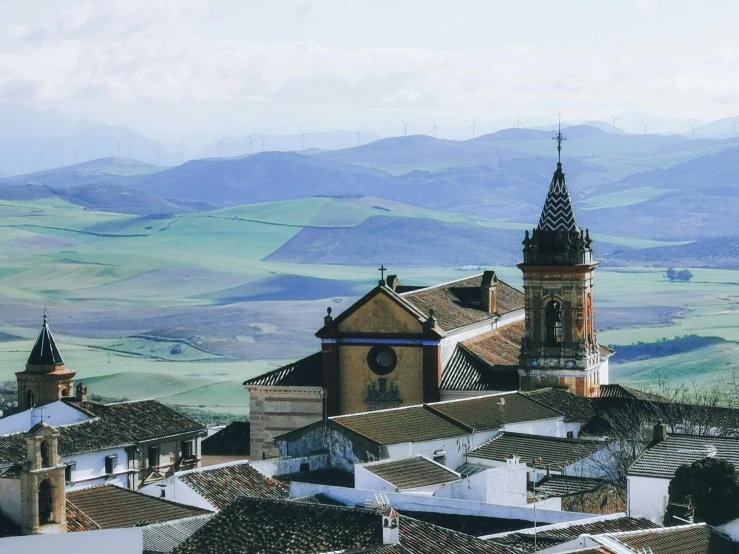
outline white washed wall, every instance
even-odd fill
[[[142,529],[138,527],[130,528],[43,535],[33,535],[0,539],[0,554],[36,554],[40,553],[67,554],[95,554],[99,553],[112,554],[140,554],[143,550],[143,542]]]
[[[57,401],[47,405],[23,411],[0,420],[0,434],[8,434],[27,431],[42,420],[50,425],[55,426],[83,421],[90,419],[87,415],[61,401]]]
[[[216,508],[198,493],[185,483],[175,476],[171,476],[140,488],[139,492],[158,498],[161,498],[161,491],[164,490],[165,494],[164,498],[167,500],[211,511],[217,511]]]
[[[63,463],[75,462],[76,466],[73,478],[74,484],[67,487],[67,491],[102,484],[115,484],[125,488],[129,488],[128,463],[128,456],[124,448],[106,450],[63,457]],[[115,476],[111,477],[105,473],[105,457],[115,453],[118,457],[114,472]]]
[[[562,438],[566,436],[565,429],[565,425],[562,416],[555,418],[525,422],[506,424],[503,428],[504,431],[519,433]]]
[[[669,495],[668,489],[670,480],[666,479],[662,479],[636,476],[627,476],[628,511],[631,517],[644,517],[649,519],[656,523],[662,524],[663,519]]]
[[[522,463],[514,464],[503,463],[503,465],[477,473],[458,482],[438,492],[437,496],[462,500],[503,505],[526,507],[527,502],[526,487],[526,465]]]

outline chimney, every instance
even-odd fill
[[[389,275],[387,278],[387,286],[394,291],[398,292],[397,291],[398,288],[401,284],[399,277],[396,275]]]
[[[481,309],[490,314],[494,314],[496,311],[496,290],[498,281],[496,273],[490,270],[484,272],[482,279],[481,292]]]
[[[389,507],[382,512],[382,521],[383,545],[396,545],[400,543],[399,528],[399,514],[391,507]]]
[[[667,427],[664,423],[659,422],[653,426],[653,439],[652,443],[654,444],[662,442],[667,438]]]
[[[332,313],[332,309],[331,307],[327,307],[327,314],[324,318],[324,326],[328,326],[333,320]]]
[[[75,397],[77,401],[88,401],[88,390],[86,385],[82,382],[77,384],[75,391]]]

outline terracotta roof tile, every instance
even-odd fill
[[[519,357],[521,340],[525,335],[525,322],[521,320],[503,326],[462,343],[464,347],[490,365],[515,367],[519,366]]]
[[[567,496],[595,490],[603,486],[607,481],[601,479],[553,474],[536,483],[536,492],[541,493],[548,497],[563,497]],[[528,483],[529,490],[533,490],[533,483]]]
[[[432,461],[422,456],[411,457],[373,463],[362,466],[363,468],[388,482],[400,490],[447,483],[459,480],[460,476],[447,468]]]
[[[421,405],[409,407],[371,412],[330,418],[330,421],[361,435],[382,445],[386,445],[407,442],[417,442],[463,435],[467,433],[466,429],[459,425],[452,423]]]
[[[671,479],[679,466],[690,464],[708,456],[714,456],[722,458],[734,464],[739,466],[739,438],[672,434],[668,434],[664,441],[649,446],[629,469],[628,475]]]
[[[600,450],[607,447],[608,443],[601,441],[590,441],[540,436],[516,433],[503,432],[475,450],[469,453],[470,458],[479,458],[500,461],[504,461],[512,456],[517,456],[528,465],[533,458],[539,460],[537,466],[566,466],[588,457]]]
[[[98,530],[102,528],[96,523],[86,514],[71,502],[67,502],[66,505],[67,532],[77,532]]]
[[[402,298],[424,314],[428,315],[430,310],[434,310],[439,327],[447,331],[489,319],[494,315],[480,308],[480,301],[482,288],[482,274],[475,276],[435,286],[401,294]],[[496,315],[502,315],[524,308],[524,294],[502,281],[498,281],[496,296]]]
[[[519,392],[503,393],[472,398],[428,404],[429,408],[439,412],[450,419],[476,431],[498,429],[509,423],[515,423],[562,417],[562,413],[551,409]]]
[[[440,390],[453,391],[507,391],[519,389],[520,378],[517,369],[495,368],[461,345],[457,343],[454,353],[443,369]]]
[[[717,533],[705,524],[690,525],[640,532],[606,535],[618,542],[631,548],[636,552],[643,548],[649,548],[653,554],[735,554],[737,549],[734,543]]]
[[[205,510],[172,502],[112,485],[102,485],[67,492],[67,503],[70,504],[102,529],[120,528],[136,526],[142,522],[162,522],[210,513]]]
[[[193,534],[212,518],[216,514],[206,514],[183,519],[149,525],[142,527],[143,541],[143,550],[144,554],[169,554],[178,546]]]
[[[203,456],[248,456],[250,453],[250,423],[236,421],[227,425],[222,429],[202,441],[201,446],[201,452]]]
[[[177,478],[189,486],[218,510],[224,509],[238,498],[244,496],[262,498],[283,499],[289,497],[289,490],[283,485],[265,476],[255,469],[247,462],[215,466],[178,473]]]
[[[588,421],[596,415],[595,411],[589,398],[577,395],[560,389],[550,388],[545,388],[534,391],[524,392],[525,395],[553,409],[563,413],[565,417],[565,421]]]
[[[381,516],[373,510],[332,506],[310,503],[242,498],[218,514],[177,549],[176,554],[228,554],[254,552],[280,552],[286,554],[302,554],[307,552],[358,551],[370,551],[397,554],[446,554],[453,552],[460,554],[510,554],[518,551],[400,515],[400,545],[382,546]]]
[[[307,357],[244,382],[243,385],[260,386],[282,386],[305,387],[318,387],[322,386],[322,378],[321,351]]]

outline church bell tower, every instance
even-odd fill
[[[594,272],[598,264],[593,258],[592,241],[587,230],[583,231],[578,226],[560,158],[563,138],[561,131],[557,134],[558,162],[538,225],[530,235],[527,230],[523,245],[523,262],[517,266],[523,271],[525,302],[525,335],[522,341],[519,360],[522,390],[550,387],[564,388],[581,396],[598,396],[601,382],[607,382],[607,360],[602,359],[594,328],[593,293]]]

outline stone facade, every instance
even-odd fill
[[[324,413],[324,398],[323,389],[319,387],[283,387],[247,386],[250,396],[250,455],[252,460],[259,460],[280,455],[273,439],[277,436],[321,420]]]
[[[59,432],[47,424],[42,422],[33,427],[26,436],[27,459],[21,472],[21,527],[23,534],[51,534],[67,532],[66,513],[65,465],[58,453]]]

